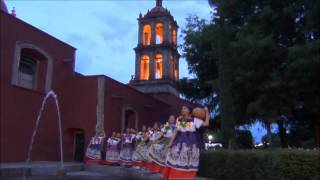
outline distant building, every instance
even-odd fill
[[[103,75],[91,76],[85,76],[75,72],[75,48],[57,39],[8,13],[4,0],[0,0],[1,4],[0,16],[1,20],[0,27],[0,55],[1,61],[0,76],[0,123],[0,145],[1,151],[0,162],[10,162],[25,161],[37,114],[46,93],[52,89],[57,93],[60,104],[62,121],[64,153],[66,161],[82,161],[84,150],[91,136],[98,132],[105,131],[108,137],[113,131],[121,131],[128,127],[140,128],[143,124],[151,126],[154,121],[165,122],[170,114],[178,115],[181,106],[190,103],[179,98],[179,93],[176,89],[174,83],[178,79],[179,61],[179,55],[177,51],[177,24],[167,9],[163,8],[161,0],[156,0],[156,6],[144,16],[140,15],[138,19],[139,23],[139,40],[138,45],[135,49],[136,55],[136,68],[135,75],[128,85],[119,82]],[[35,144],[31,160],[59,160],[59,150],[57,118],[54,101],[50,98],[44,111],[35,141]]]

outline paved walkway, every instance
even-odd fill
[[[89,165],[81,163],[68,162],[64,164],[64,169],[65,175],[63,179],[68,180],[109,180],[107,179],[114,180],[162,180],[160,174],[152,174],[148,171],[143,169],[129,168],[121,166],[95,165]],[[23,179],[23,173],[28,172],[25,180],[41,180],[46,179],[50,180],[57,179],[56,172],[59,170],[60,164],[59,162],[33,162],[28,164],[24,163],[6,163],[0,164],[1,179],[12,180],[19,180]],[[196,180],[206,180],[206,178],[200,178],[200,177]]]

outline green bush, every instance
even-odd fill
[[[286,149],[279,149],[275,150],[245,150],[231,151],[227,150],[211,151],[202,151],[200,157],[199,176],[211,178],[215,180],[320,180],[320,154],[319,150]]]

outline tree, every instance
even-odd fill
[[[320,142],[319,124],[320,98],[318,77],[320,77],[319,58],[319,17],[320,2],[315,0],[301,1],[297,0],[289,1],[281,1],[273,0],[269,1],[259,0],[234,1],[229,0],[208,0],[213,9],[213,17],[211,22],[207,22],[196,17],[188,17],[187,25],[183,32],[185,42],[182,47],[186,59],[188,63],[190,72],[196,75],[198,79],[186,80],[180,91],[195,99],[209,98],[208,103],[219,102],[219,106],[221,118],[221,126],[224,133],[229,140],[229,147],[232,147],[232,140],[234,140],[234,126],[252,122],[260,118],[269,128],[271,123],[276,122],[280,127],[279,136],[284,148],[287,144],[283,116],[292,116],[292,112],[302,107],[307,110],[313,123],[318,143]],[[185,92],[183,87],[196,87],[196,90],[189,89]]]
[[[236,136],[237,148],[244,149],[252,149],[253,147],[253,138],[251,132],[248,130],[237,130],[236,132]]]

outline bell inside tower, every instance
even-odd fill
[[[156,94],[159,93],[169,93],[178,96],[179,94],[178,90],[177,90],[175,81],[177,81],[179,77],[179,53],[177,49],[177,31],[179,27],[173,16],[171,14],[169,10],[162,6],[162,0],[156,0],[156,6],[143,15],[140,13],[138,17],[138,23],[139,27],[138,32],[138,44],[134,49],[136,54],[135,63],[135,73],[130,82],[131,86],[144,93]]]

